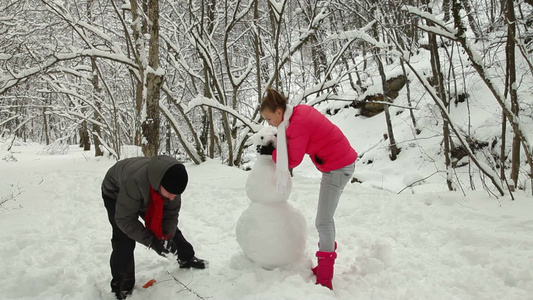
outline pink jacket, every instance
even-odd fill
[[[308,154],[315,165],[321,172],[326,172],[342,168],[354,162],[357,157],[357,153],[351,146],[348,140],[339,128],[313,107],[306,105],[295,105],[286,133],[288,152],[289,168],[293,168],[299,165],[302,161],[305,154]],[[271,157],[276,161],[276,153],[275,149]]]

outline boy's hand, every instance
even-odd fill
[[[165,245],[168,242],[164,240],[158,240],[155,236],[149,246],[149,248],[153,249],[158,255],[165,257],[169,254],[169,251]]]

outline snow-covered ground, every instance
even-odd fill
[[[307,223],[307,241],[304,259],[282,269],[266,270],[248,261],[236,240],[235,227],[238,219],[250,202],[245,193],[245,182],[249,173],[238,168],[224,166],[217,159],[199,165],[187,164],[191,182],[184,194],[179,225],[185,236],[195,247],[198,257],[210,260],[208,270],[180,270],[174,260],[162,258],[140,244],[135,249],[137,284],[130,300],[153,299],[420,299],[473,299],[533,299],[533,202],[531,182],[527,177],[528,168],[523,161],[519,187],[513,202],[510,196],[496,197],[492,186],[474,167],[464,166],[453,170],[454,193],[447,190],[442,144],[442,121],[438,110],[420,85],[411,85],[412,107],[420,134],[416,134],[409,114],[406,90],[402,90],[391,111],[395,137],[401,152],[397,160],[389,160],[389,141],[383,137],[387,131],[383,113],[371,118],[355,117],[357,110],[349,107],[330,117],[343,131],[359,154],[354,177],[362,183],[348,183],[336,213],[338,256],[335,266],[334,291],[315,285],[310,268],[316,263],[317,235],[314,224],[320,175],[308,158],[295,170],[290,204],[303,213]],[[106,171],[115,161],[107,157],[98,158],[71,145],[67,154],[51,155],[40,145],[17,142],[11,153],[6,152],[9,141],[0,140],[0,299],[111,299],[109,262],[111,230],[100,194],[100,185]],[[499,151],[501,110],[480,80],[472,80],[465,89],[470,95],[468,102],[453,105],[450,110],[453,122],[473,138],[496,146],[476,151],[476,155],[485,165],[493,165],[491,152]],[[137,148],[125,148],[123,158],[142,155]],[[527,109],[522,116],[523,125],[533,128],[531,115]],[[524,103],[532,103],[533,96],[522,88],[520,96]],[[429,71],[429,58],[421,57],[418,68]],[[141,286],[154,278],[158,283],[146,289]],[[323,112],[329,104],[325,103],[317,106]],[[410,74],[411,83],[417,80]],[[391,74],[398,70],[386,70]]]
[[[305,165],[296,169],[290,203],[304,214],[307,222],[308,235],[305,260],[281,269],[265,270],[248,261],[236,241],[235,232],[236,221],[249,204],[244,188],[248,172],[210,161],[198,166],[187,164],[191,182],[183,197],[180,227],[186,237],[195,247],[198,256],[210,260],[208,270],[180,270],[174,260],[157,256],[154,252],[139,244],[135,250],[137,282],[132,299],[422,299],[533,299],[533,198],[520,192],[515,193],[516,200],[512,202],[508,196],[497,198],[484,191],[467,192],[466,198],[461,192],[448,192],[438,184],[425,184],[398,194],[398,188],[380,188],[384,186],[401,186],[409,176],[396,176],[399,182],[383,181],[383,175],[372,177],[372,170],[366,170],[366,184],[348,184],[336,213],[338,251],[334,280],[334,291],[315,285],[310,268],[315,262],[317,235],[314,226],[319,176],[306,159]],[[65,155],[40,155],[41,145],[23,145],[14,147],[13,152],[16,162],[0,160],[0,194],[3,204],[0,208],[0,299],[114,299],[109,287],[110,273],[109,264],[111,230],[100,195],[100,186],[104,173],[115,162],[107,158],[94,158],[91,153],[72,146]],[[409,166],[406,160],[400,160],[405,172],[417,173],[416,161]],[[146,289],[141,286],[151,279],[156,279],[158,283]],[[0,158],[6,156],[5,145],[0,144]]]

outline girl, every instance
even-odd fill
[[[261,150],[270,154],[277,165],[278,190],[286,187],[285,183],[289,175],[289,170],[297,166],[302,162],[304,155],[308,154],[318,170],[322,172],[317,213],[315,224],[319,235],[319,251],[315,252],[319,264],[312,270],[316,277],[316,283],[332,289],[333,267],[336,257],[335,227],[333,217],[343,190],[354,171],[354,163],[358,155],[339,128],[313,107],[306,105],[291,106],[283,95],[273,89],[268,88],[266,96],[262,100],[260,111],[263,118],[272,126],[278,127],[277,140],[277,149],[270,147]]]

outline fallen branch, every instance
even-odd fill
[[[3,208],[4,204],[8,202],[9,201],[16,201],[16,198],[23,193],[22,189],[20,187],[13,184],[9,184],[10,188],[10,192],[8,195],[1,197],[0,198],[0,208]]]
[[[205,300],[207,299],[199,295],[188,287],[188,286],[183,283],[172,274],[168,271],[167,272],[174,280],[180,284],[187,290],[191,293],[198,297],[200,299]]]
[[[431,174],[426,177],[415,181],[405,187],[396,194],[399,194],[405,190],[406,189],[411,187],[417,183],[425,180],[442,171],[435,171],[435,172]]]

